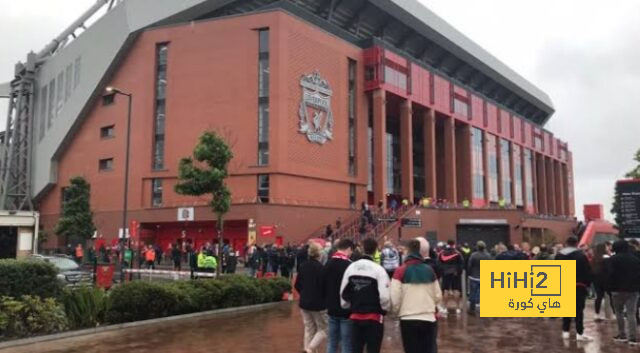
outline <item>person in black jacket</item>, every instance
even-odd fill
[[[341,308],[340,293],[341,285],[343,276],[347,268],[351,263],[350,257],[353,252],[354,245],[352,241],[348,239],[341,239],[336,246],[336,251],[328,261],[325,267],[325,295],[329,318],[329,335],[327,353],[333,353],[338,352],[338,345],[342,353],[352,353],[352,324],[349,319],[351,310]]]
[[[294,288],[300,293],[299,308],[300,306],[304,327],[304,352],[310,353],[315,352],[327,337],[327,318],[325,294],[324,269],[319,260],[323,249],[318,243],[310,242],[308,249],[308,260],[301,264]]]
[[[613,340],[621,342],[627,341],[631,345],[637,345],[636,308],[638,301],[638,293],[640,290],[640,259],[634,255],[628,242],[624,240],[618,240],[613,245],[614,255],[605,262],[605,272],[607,280],[607,285],[612,293],[613,302],[617,320],[619,333]],[[625,311],[627,320],[627,332],[625,332]]]
[[[437,261],[442,277],[442,289],[444,293],[443,305],[447,307],[452,298],[456,305],[456,314],[461,314],[461,299],[462,279],[461,277],[464,266],[464,260],[463,255],[456,249],[454,240],[449,240],[446,247],[438,256]]]
[[[590,341],[592,338],[584,334],[584,311],[587,294],[587,289],[591,284],[593,277],[591,267],[587,258],[583,251],[577,248],[578,240],[576,236],[570,236],[566,242],[566,247],[559,251],[556,255],[555,260],[575,260],[576,264],[576,316],[575,316],[577,339],[579,341]],[[562,335],[563,339],[569,339],[569,334],[572,318],[566,316],[563,320]]]

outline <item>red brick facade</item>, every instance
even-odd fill
[[[166,229],[188,228],[195,232],[212,229],[213,216],[206,207],[207,199],[180,196],[173,191],[179,159],[190,154],[200,134],[206,130],[216,130],[227,139],[234,152],[228,183],[233,194],[233,207],[227,218],[234,224],[233,238],[246,238],[246,221],[252,219],[259,225],[275,225],[285,240],[300,241],[340,216],[344,219],[352,217],[350,189],[355,187],[355,205],[368,200],[386,200],[385,162],[385,121],[387,114],[398,114],[401,120],[402,196],[411,200],[414,196],[412,139],[406,137],[415,133],[411,118],[425,120],[421,132],[425,142],[424,167],[426,195],[456,203],[470,198],[477,207],[489,204],[488,196],[476,202],[472,194],[471,153],[471,126],[475,127],[535,151],[534,178],[537,200],[529,211],[569,216],[573,215],[573,195],[571,154],[561,157],[558,150],[566,146],[538,127],[509,113],[394,53],[377,47],[364,50],[283,11],[261,13],[151,29],[141,33],[107,84],[133,94],[131,154],[129,185],[129,219],[137,219],[151,233]],[[91,183],[91,205],[99,231],[107,237],[115,237],[120,226],[124,179],[126,99],[118,95],[112,105],[103,105],[99,98],[57,163],[57,184],[38,202],[45,231],[50,232],[61,209],[62,191],[72,176],[83,175]],[[322,145],[310,142],[299,131],[298,111],[301,97],[300,77],[318,71],[332,88],[331,106],[334,118],[333,139]],[[165,135],[165,170],[152,170],[156,67],[155,59],[157,43],[169,43]],[[258,29],[269,28],[269,159],[268,165],[258,165]],[[348,59],[357,62],[355,144],[356,156],[355,175],[350,175],[348,151]],[[403,89],[383,80],[365,80],[365,66],[379,64],[376,60],[392,63],[409,73],[410,89]],[[370,108],[373,116],[374,179],[372,193],[368,196],[368,113]],[[456,212],[439,223],[430,219],[421,231],[441,229],[442,238],[455,230]],[[269,205],[257,203],[257,180],[259,173],[270,176]],[[196,206],[195,224],[177,222],[176,208]],[[152,207],[152,179],[163,179],[162,207]],[[468,99],[468,115],[462,115],[454,110],[452,96]],[[113,157],[113,171],[99,171],[98,160]],[[115,137],[106,139],[100,137],[100,128],[115,124]],[[536,134],[543,137],[544,145],[536,148],[533,141]],[[486,217],[503,218],[505,211],[494,210]],[[515,222],[526,212],[513,210],[520,216],[506,217]],[[443,134],[441,146],[437,147],[436,135]],[[559,188],[544,187],[550,184],[560,184]]]

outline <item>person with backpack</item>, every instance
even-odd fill
[[[594,338],[584,334],[584,311],[587,295],[587,289],[590,285],[593,279],[591,267],[587,258],[583,251],[577,248],[578,244],[578,239],[574,236],[570,236],[566,241],[566,246],[555,255],[555,260],[574,260],[576,264],[576,312],[575,321],[577,337],[576,338],[577,341],[590,341]],[[562,339],[570,339],[570,329],[571,323],[574,318],[570,317],[563,318],[562,333]]]
[[[373,258],[378,246],[377,241],[371,238],[367,238],[363,242],[364,256],[359,260],[351,264],[344,273],[341,285],[341,304],[342,308],[351,310],[350,319],[353,326],[353,353],[362,353],[366,347],[368,353],[380,353],[384,330],[383,319],[390,309],[389,277],[383,267],[376,263]]]
[[[398,250],[394,248],[392,243],[388,240],[384,245],[384,246],[381,252],[381,264],[389,276],[392,279],[394,271],[400,266],[400,256]]]
[[[461,302],[462,272],[464,265],[464,260],[462,254],[456,250],[454,240],[449,240],[446,247],[442,250],[438,256],[438,265],[442,274],[442,285],[444,292],[444,304],[445,308],[448,308],[448,303],[453,299],[456,305],[456,314],[461,314]]]
[[[613,245],[614,255],[609,258],[605,263],[605,270],[608,286],[612,293],[613,302],[618,326],[618,334],[613,340],[620,342],[626,342],[631,345],[638,345],[637,338],[637,329],[636,312],[638,300],[638,293],[640,290],[640,259],[633,252],[629,243],[625,240],[618,240]],[[625,315],[626,317],[626,331],[625,328]]]

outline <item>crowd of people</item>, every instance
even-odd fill
[[[620,330],[613,340],[637,345],[638,304],[640,288],[640,244],[634,240],[599,244],[592,248],[586,246],[578,247],[578,237],[571,236],[563,243],[531,247],[528,243],[516,244],[497,244],[489,249],[483,241],[478,241],[473,249],[467,243],[457,244],[453,241],[437,244],[433,249],[425,238],[419,237],[397,246],[386,241],[380,249],[377,240],[368,238],[357,244],[345,238],[325,245],[312,241],[298,249],[295,260],[299,271],[294,285],[300,296],[299,304],[304,324],[303,352],[317,352],[322,343],[327,342],[327,353],[340,352],[347,353],[380,352],[384,330],[384,318],[398,320],[404,349],[406,353],[437,352],[437,320],[452,311],[459,315],[462,311],[462,292],[466,288],[469,302],[468,315],[476,315],[480,300],[480,264],[482,260],[576,260],[576,317],[562,318],[561,330],[563,339],[569,339],[571,326],[575,323],[576,341],[593,340],[584,331],[584,311],[587,297],[593,296],[597,322],[602,321],[602,300],[608,296]]]

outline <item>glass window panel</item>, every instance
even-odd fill
[[[72,89],[73,87],[73,67],[71,64],[67,66],[65,76],[65,97],[64,101],[66,102],[70,98]]]
[[[49,89],[48,110],[48,128],[52,128],[51,127],[56,116],[56,87],[55,80],[54,78],[51,82],[50,80],[48,91]]]
[[[79,85],[81,76],[81,58],[79,57],[77,58],[76,59],[74,65],[74,89]]]
[[[47,103],[48,95],[47,86],[44,86],[41,90],[39,119],[40,118],[39,136],[39,140],[42,140],[45,134],[46,129],[47,125],[46,123],[47,119]]]

